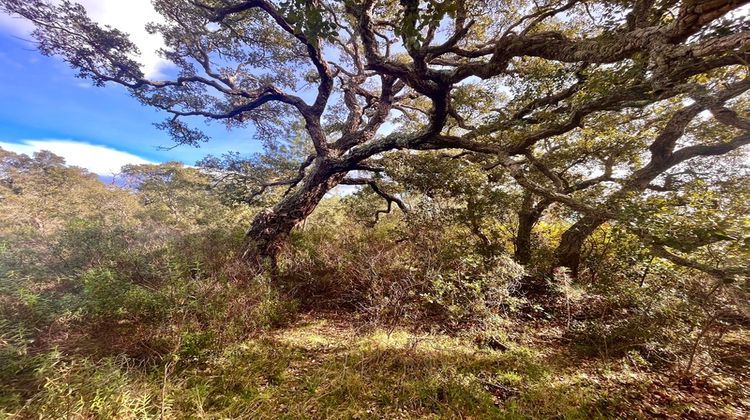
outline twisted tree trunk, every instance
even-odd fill
[[[249,261],[259,263],[268,258],[274,261],[284,241],[295,226],[300,223],[308,217],[327,193],[344,179],[346,172],[335,172],[324,159],[316,159],[307,174],[296,187],[281,199],[275,206],[260,213],[254,218],[246,234],[247,242],[244,258]]]
[[[518,228],[516,233],[514,259],[520,264],[526,266],[531,262],[531,255],[532,247],[531,240],[533,229],[545,210],[553,201],[544,198],[534,206],[533,198],[534,196],[530,191],[525,192],[521,208],[518,213]]]
[[[583,245],[586,240],[594,231],[608,220],[607,218],[598,216],[586,215],[580,219],[567,230],[563,234],[560,242],[555,252],[556,264],[557,267],[565,267],[569,268],[573,277],[577,277],[581,260],[581,254]]]

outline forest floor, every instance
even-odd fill
[[[27,375],[0,387],[0,418],[122,418],[373,419],[452,418],[467,419],[566,418],[750,418],[750,371],[739,369],[732,371],[705,370],[688,379],[678,377],[673,368],[652,365],[633,352],[619,357],[587,356],[565,338],[566,325],[557,321],[506,321],[493,335],[467,330],[453,334],[402,327],[385,328],[358,321],[353,314],[313,312],[302,315],[287,326],[265,331],[225,347],[209,346],[201,339],[207,332],[197,331],[181,340],[179,351],[152,363],[137,362],[138,358],[111,347],[110,356],[99,357],[71,346],[43,355],[43,363],[16,370]],[[750,355],[750,333],[743,331],[725,337],[744,367]],[[8,387],[21,391],[8,394]]]
[[[221,406],[223,412],[250,418],[651,418],[747,418],[750,414],[750,375],[698,375],[688,380],[650,370],[633,355],[621,358],[583,357],[563,344],[563,328],[549,323],[521,324],[511,328],[505,337],[489,346],[470,336],[450,336],[438,333],[413,333],[401,328],[368,328],[342,315],[314,313],[303,316],[291,326],[266,333],[227,351],[221,388],[226,390],[220,397],[209,391],[204,397],[191,400],[196,413],[209,412]],[[263,378],[250,389],[244,383],[249,376]],[[233,384],[245,391],[232,394]]]

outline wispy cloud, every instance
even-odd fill
[[[172,64],[158,55],[158,50],[164,47],[163,41],[159,35],[148,34],[144,26],[150,22],[159,22],[163,21],[161,16],[154,10],[150,0],[78,0],[86,9],[90,17],[98,23],[111,26],[129,34],[132,41],[137,45],[141,52],[139,60],[143,65],[144,72],[148,78],[160,78],[165,70]],[[33,29],[33,25],[25,19],[0,14],[0,27],[18,36],[29,38],[30,33]]]
[[[13,152],[31,155],[35,152],[46,150],[65,158],[67,164],[84,168],[99,175],[111,175],[120,172],[121,167],[128,164],[143,164],[154,163],[136,155],[109,147],[71,140],[47,139],[25,140],[19,142],[0,141],[0,147]]]

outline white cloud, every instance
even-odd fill
[[[109,147],[70,140],[44,139],[46,140],[24,140],[19,143],[6,142],[0,141],[0,147],[13,152],[31,155],[35,152],[46,150],[63,157],[68,165],[81,167],[100,175],[111,175],[120,172],[121,167],[128,164],[145,164],[154,163],[136,155],[118,150]]]
[[[145,25],[150,22],[162,22],[163,18],[154,10],[150,0],[78,0],[86,9],[90,17],[98,23],[111,26],[129,34],[131,40],[137,45],[141,52],[139,60],[143,65],[143,70],[148,78],[162,78],[162,71],[171,66],[170,62],[160,57],[157,51],[164,46],[161,36],[149,34],[145,29]],[[33,25],[25,19],[0,14],[0,28],[4,28],[15,35],[27,38],[33,29]]]

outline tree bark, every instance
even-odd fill
[[[302,180],[299,185],[282,198],[275,206],[260,213],[254,218],[246,234],[247,242],[244,258],[249,261],[259,263],[268,258],[274,261],[279,252],[284,241],[295,226],[303,221],[311,214],[328,191],[335,187],[346,176],[346,172],[334,172],[324,159],[318,159],[313,164],[308,173]]]
[[[607,221],[607,218],[587,215],[580,219],[567,230],[563,234],[560,242],[555,252],[556,263],[556,267],[566,267],[570,269],[572,277],[577,277],[581,259],[581,253],[584,242],[595,230]]]
[[[532,192],[526,191],[524,197],[521,208],[518,213],[518,228],[516,233],[514,259],[520,264],[526,266],[531,262],[531,252],[532,248],[531,239],[533,228],[539,220],[545,209],[551,204],[551,200],[543,200],[534,205]]]

